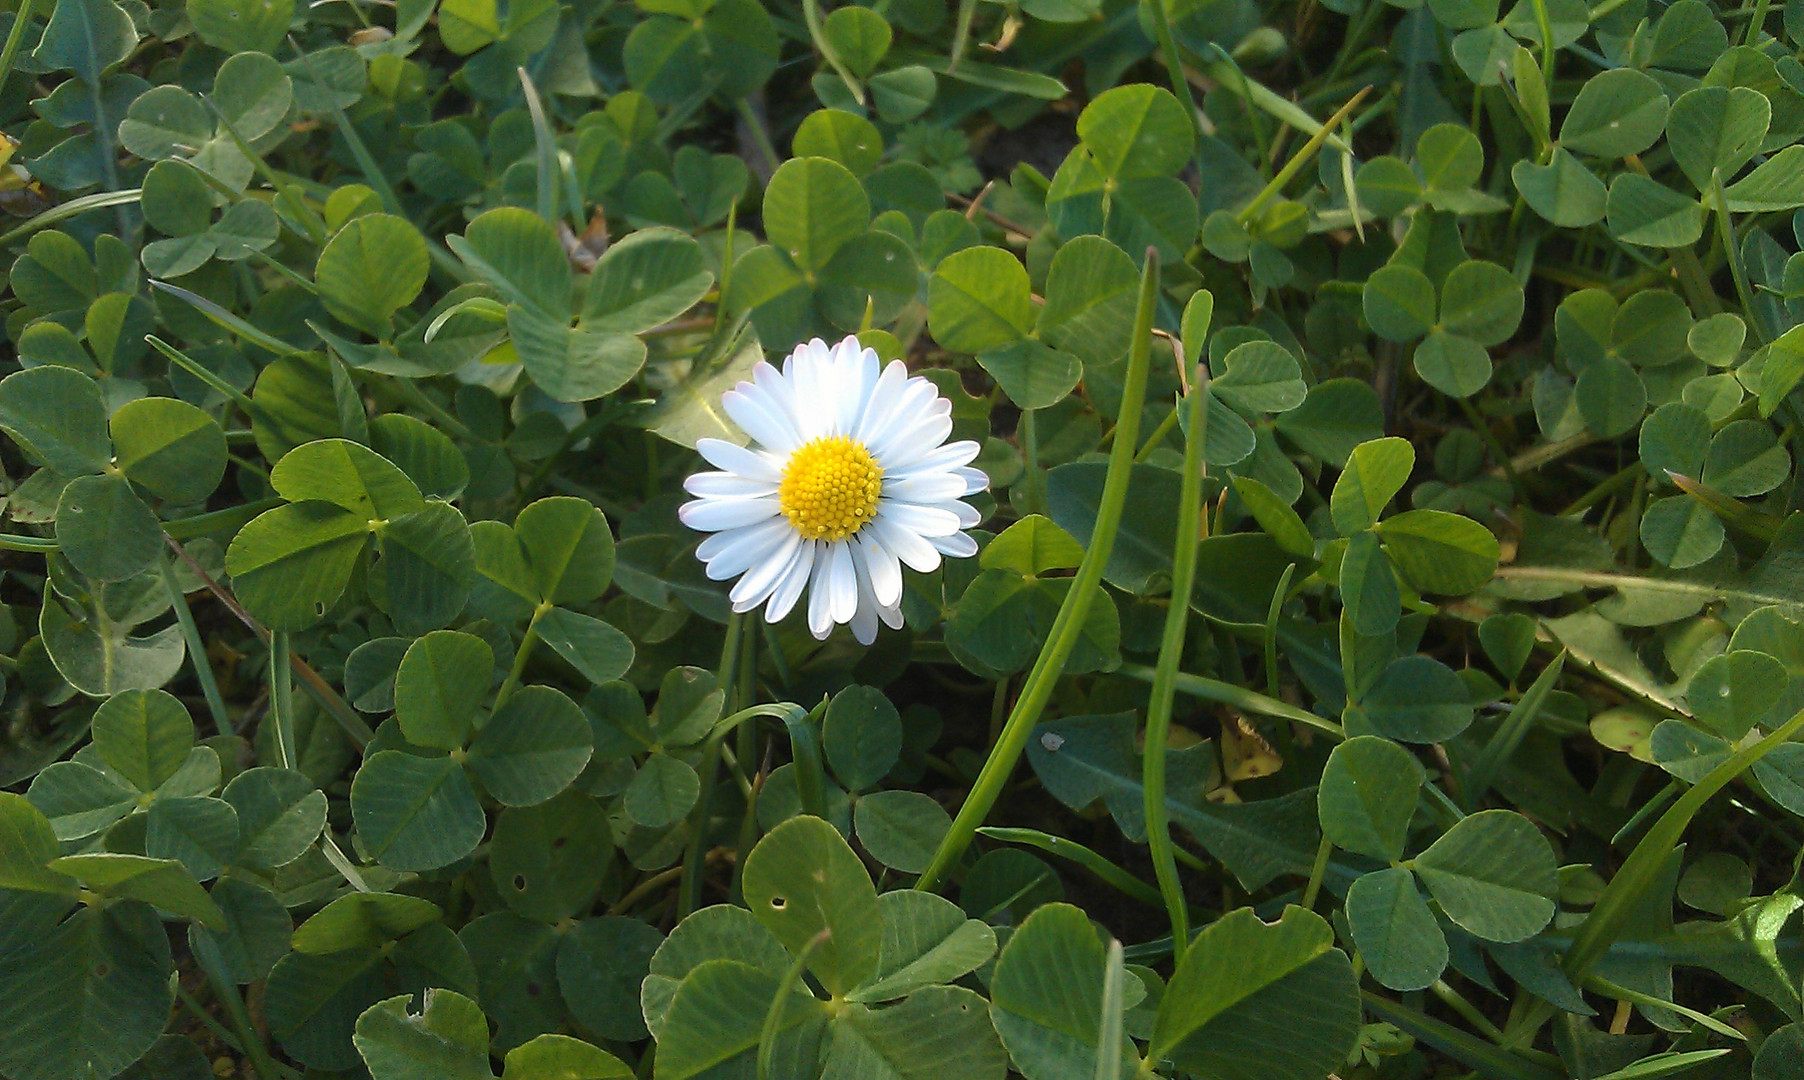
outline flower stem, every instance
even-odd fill
[[[1206,367],[1200,365],[1183,404],[1189,415],[1173,560],[1171,595],[1148,706],[1143,763],[1143,790],[1146,831],[1156,878],[1171,923],[1174,965],[1181,962],[1189,940],[1188,913],[1173,851],[1166,800],[1166,751],[1175,692],[1175,680],[1187,638],[1189,606],[1198,553],[1199,520],[1202,513],[1203,447],[1206,433],[1208,393]]]
[[[1142,274],[1122,400],[1095,527],[1083,560],[1056,617],[1048,639],[1027,678],[999,738],[928,867],[915,884],[916,889],[934,890],[962,855],[1001,794],[1079,638],[1113,546],[1125,504],[1149,369],[1152,324],[1158,293],[1160,262],[1156,249],[1148,249]]]

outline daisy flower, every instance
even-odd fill
[[[764,607],[768,622],[781,621],[808,591],[807,622],[816,639],[825,639],[836,625],[849,623],[859,643],[874,642],[879,620],[893,629],[901,627],[902,565],[924,572],[937,568],[943,556],[967,557],[977,552],[976,542],[962,531],[978,525],[981,515],[962,498],[988,488],[987,475],[969,465],[981,448],[974,440],[949,443],[951,405],[925,377],[910,377],[900,360],[881,367],[876,353],[850,336],[834,347],[816,339],[796,348],[778,369],[765,361],[721,399],[728,416],[753,439],[750,448],[717,439],[700,439],[696,450],[718,470],[692,474],[684,485],[695,498],[679,508],[679,518],[691,528],[712,534],[696,548],[711,580],[738,578],[729,595],[736,613]]]

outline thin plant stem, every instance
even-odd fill
[[[707,841],[707,829],[724,730],[717,730],[706,742],[697,768],[701,782],[700,794],[690,813],[690,834],[683,861],[677,901],[679,919],[693,911],[699,904],[703,863]],[[737,700],[737,670],[745,658],[746,620],[744,613],[734,612],[729,616],[717,672],[717,683],[728,693],[736,712],[750,703]]]
[[[1183,106],[1196,140],[1196,152],[1199,165],[1201,161],[1203,130],[1188,78],[1171,24],[1168,0],[1154,0],[1149,6],[1156,37],[1173,91]]]
[[[1200,364],[1183,406],[1190,411],[1173,556],[1171,595],[1148,706],[1143,763],[1144,814],[1150,852],[1158,885],[1172,928],[1174,964],[1181,962],[1189,940],[1188,913],[1173,851],[1166,800],[1166,753],[1175,694],[1175,680],[1187,638],[1191,595],[1199,547],[1199,522],[1202,512],[1203,448],[1206,436],[1208,390],[1206,368]]]
[[[518,647],[509,672],[497,694],[494,709],[499,710],[518,688],[521,683],[525,669],[540,639],[536,629],[537,621],[552,607],[548,601],[542,603],[535,610]]]
[[[1488,448],[1519,499],[1523,496],[1522,483],[1513,461],[1470,398],[1460,397],[1455,399],[1471,426]]]
[[[734,242],[738,203],[734,202],[729,208],[725,229],[719,286],[717,292],[719,300],[716,307],[712,328],[715,335],[719,335],[727,317],[727,298],[730,292],[734,257]]]
[[[759,149],[765,156],[772,170],[776,169],[784,159],[777,149],[763,119],[752,106],[747,98],[742,97],[737,100],[738,111],[750,130]]]
[[[1437,979],[1430,988],[1434,995],[1464,1018],[1483,1034],[1495,1042],[1502,1043],[1504,1039],[1503,1033],[1471,1003],[1445,982]]]
[[[215,998],[220,1004],[258,1080],[279,1080],[281,1075],[268,1049],[257,1035],[236,984],[225,971],[216,947],[209,937],[193,952],[207,978]]]
[[[1727,198],[1723,186],[1720,170],[1713,170],[1711,179],[1712,197],[1719,236],[1731,271],[1732,277],[1748,323],[1759,340],[1764,342],[1767,338],[1763,321],[1757,316],[1753,301],[1753,294],[1735,237]]]
[[[311,695],[330,714],[360,752],[375,735],[368,725],[320,675],[300,657],[290,655],[290,661],[294,672],[299,675]],[[234,616],[262,642],[270,642],[270,632],[245,610],[230,593],[211,576],[182,546],[173,534],[166,534],[166,541],[173,551],[184,561],[203,584]]]
[[[1307,910],[1313,909],[1326,873],[1333,847],[1332,843],[1325,835],[1320,842],[1306,887],[1301,900],[1301,906]]]
[[[962,856],[1003,791],[1081,633],[1113,546],[1126,501],[1129,475],[1136,444],[1150,362],[1152,325],[1158,294],[1160,260],[1156,249],[1148,248],[1142,274],[1119,415],[1095,525],[1088,548],[1051,629],[1047,641],[1028,676],[1003,731],[915,889],[934,890]]]
[[[1018,434],[1023,456],[1025,475],[1026,501],[1030,510],[1037,510],[1041,507],[1040,490],[1041,471],[1039,465],[1039,455],[1036,414],[1036,410],[1026,409],[1021,412],[1018,427]]]
[[[946,73],[949,75],[956,71],[967,47],[978,0],[959,0],[953,41],[950,48]]]
[[[681,876],[683,869],[680,865],[661,871],[642,880],[616,903],[608,908],[606,914],[610,916],[617,916],[628,912],[636,903],[665,885]]]
[[[270,638],[269,655],[270,719],[275,723],[275,735],[279,761],[283,768],[294,770],[297,766],[297,755],[295,743],[289,639],[287,631],[273,631]]]
[[[159,570],[175,614],[216,729],[220,734],[233,734],[236,730],[231,720],[206,652],[206,647],[185,596],[176,579],[170,562],[159,560]]]
[[[1134,460],[1135,465],[1145,463],[1164,442],[1167,435],[1178,422],[1179,409],[1174,408],[1143,443]]]

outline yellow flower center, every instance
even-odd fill
[[[789,458],[779,488],[780,508],[797,531],[809,540],[841,541],[858,532],[875,514],[881,493],[883,471],[863,444],[845,436],[819,437],[798,448]]]

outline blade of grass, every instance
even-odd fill
[[[1181,962],[1189,937],[1188,913],[1173,851],[1166,800],[1166,752],[1175,693],[1175,679],[1185,648],[1197,558],[1202,507],[1203,449],[1206,435],[1209,395],[1206,365],[1198,364],[1183,404],[1189,417],[1173,554],[1171,594],[1148,705],[1143,762],[1143,793],[1148,843],[1158,885],[1171,925],[1174,944],[1174,964]],[[1212,314],[1213,298],[1206,290],[1199,294],[1210,308],[1200,321],[1205,333]],[[1181,368],[1189,365],[1175,341]],[[1187,305],[1185,323],[1188,332],[1190,310]]]
[[[825,35],[818,0],[803,0],[803,13],[807,29],[814,46],[829,66],[841,79],[860,107],[866,104],[866,97],[863,85],[844,64],[833,45]]]
[[[1531,726],[1562,671],[1567,654],[1563,649],[1534,681],[1485,745],[1466,778],[1464,803],[1468,809],[1476,808],[1489,788],[1497,769],[1512,756]]]
[[[1367,1011],[1487,1077],[1503,1080],[1565,1080],[1565,1074],[1526,1060],[1518,1055],[1479,1039],[1459,1029],[1369,991],[1362,990],[1361,994]]]
[[[45,537],[32,537],[15,534],[0,534],[0,550],[49,555],[58,550],[58,544],[54,539]]]
[[[1000,842],[1020,844],[1057,856],[1085,869],[1100,880],[1128,896],[1152,907],[1161,907],[1164,902],[1160,892],[1093,850],[1075,841],[1030,828],[985,826],[978,829],[978,834]]]
[[[1123,944],[1112,937],[1109,942],[1105,962],[1105,973],[1098,1032],[1098,1051],[1094,1080],[1122,1080],[1122,1052],[1125,1011],[1124,1005],[1125,969]]]
[[[290,668],[301,677],[308,691],[336,722],[360,752],[374,737],[373,730],[316,671],[299,656],[289,653]],[[249,630],[261,641],[268,643],[272,640],[271,632],[250,615],[224,587],[211,576],[175,538],[166,533],[166,542],[211,593]]]
[[[1153,319],[1158,297],[1160,261],[1156,248],[1148,249],[1141,279],[1120,409],[1095,527],[1086,553],[1043,647],[1002,732],[925,873],[915,882],[916,889],[933,890],[960,858],[1006,786],[1032,730],[1048,701],[1080,634],[1112,550],[1126,500],[1128,478],[1135,451],[1150,362]]]
[[[1277,629],[1284,602],[1289,596],[1289,589],[1297,564],[1293,562],[1286,565],[1274,590],[1269,607],[1264,631],[1263,644],[1267,695],[1275,699],[1279,692],[1279,681]]]
[[[1579,926],[1561,965],[1568,977],[1578,982],[1620,933],[1642,895],[1651,886],[1692,820],[1705,803],[1741,774],[1804,728],[1804,709],[1755,744],[1743,748],[1710,771],[1667,810],[1631,852],[1583,923]]]
[[[1605,996],[1650,1008],[1667,1010],[1678,1014],[1716,1034],[1744,1042],[1748,1037],[1736,1028],[1714,1017],[1664,999],[1623,986],[1596,975],[1589,975],[1584,979],[1585,987]]]
[[[1202,164],[1202,148],[1201,137],[1204,133],[1189,81],[1171,24],[1169,9],[1170,0],[1153,0],[1149,7],[1162,57],[1172,89],[1184,108],[1197,140],[1196,158],[1200,169]]]
[[[13,63],[19,46],[22,42],[24,31],[34,12],[36,0],[21,0],[7,36],[3,49],[0,49],[0,84],[3,84],[11,72]]]
[[[1292,155],[1260,192],[1235,215],[1242,224],[1249,222],[1316,154],[1333,135],[1333,129],[1346,119],[1371,90],[1369,86],[1360,89]]]
[[[151,287],[183,300],[194,307],[212,322],[251,343],[280,357],[300,354],[306,351],[281,340],[253,325],[209,299],[182,287],[153,278],[149,283]]]
[[[180,350],[153,335],[147,335],[145,340],[166,358],[205,384],[228,398],[251,416],[260,418],[262,414],[251,398],[216,374],[188,356]]]
[[[555,140],[538,90],[524,66],[516,68],[534,130],[537,174],[536,209],[539,216],[548,223],[557,221],[558,183],[557,154]]]
[[[1342,725],[1276,699],[1242,687],[1190,673],[1179,672],[1174,677],[1174,688],[1189,695],[1231,706],[1240,710],[1274,718],[1288,720],[1316,728],[1340,740],[1346,738]],[[1115,673],[1150,683],[1156,674],[1155,669],[1139,664],[1122,664]]]
[[[182,633],[193,668],[217,731],[222,734],[236,734],[236,729],[227,710],[207,653],[205,642],[201,635],[185,596],[176,579],[170,561],[158,559],[158,568]]]
[[[756,1075],[759,1080],[771,1080],[774,1076],[772,1069],[777,1037],[782,1029],[782,1022],[791,993],[801,982],[801,976],[814,949],[832,939],[830,929],[824,929],[804,945],[780,980],[761,1029],[756,1062]]]
[[[338,132],[345,142],[370,186],[377,192],[387,212],[406,219],[407,215],[392,185],[335,98],[328,95]],[[427,237],[428,251],[434,266],[457,283],[465,283],[471,280],[469,270],[440,243]],[[291,36],[288,41],[301,62],[318,81],[314,58],[302,50]]]
[[[0,246],[61,221],[98,209],[123,205],[139,201],[141,189],[134,189],[100,192],[70,200],[42,212],[0,235]]]
[[[959,0],[954,35],[949,54],[947,72],[949,74],[956,70],[967,48],[978,0]]]

